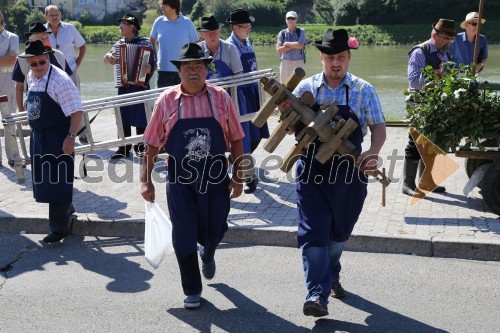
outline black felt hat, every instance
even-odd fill
[[[251,17],[250,14],[247,10],[241,9],[235,9],[230,13],[230,17],[226,20],[227,23],[234,24],[252,23],[256,20],[255,19],[252,15]]]
[[[356,39],[349,39],[346,29],[341,29],[335,30],[329,27],[326,31],[322,40],[316,42],[312,44],[317,47],[322,53],[327,54],[337,54],[346,50],[351,49],[358,49],[358,43]]]
[[[451,36],[456,36],[456,32],[455,25],[453,20],[445,19],[440,19],[437,23],[432,25],[434,29],[440,32],[443,32]]]
[[[44,45],[42,41],[38,40],[34,41],[31,41],[33,42],[28,41],[24,44],[26,45],[25,52],[19,55],[18,57],[23,58],[27,58],[37,56],[44,54],[54,53],[54,52],[50,46],[51,45]]]
[[[31,24],[30,25],[28,30],[25,34],[26,37],[30,37],[32,34],[39,33],[52,33],[52,31],[48,30],[47,29],[43,24],[43,23],[38,21]]]
[[[134,15],[127,13],[125,13],[123,17],[119,19],[117,19],[117,22],[122,23],[120,22],[125,21],[129,23],[134,25],[139,31],[141,28],[139,21]]]
[[[209,17],[203,17],[201,18],[199,28],[196,29],[199,31],[213,31],[219,29],[225,24],[221,23],[218,23],[215,17],[213,15]]]
[[[178,68],[183,62],[198,61],[203,61],[208,64],[212,62],[213,58],[211,57],[206,57],[202,47],[195,43],[186,43],[182,48],[179,54],[179,60],[171,60],[171,64],[172,62]]]

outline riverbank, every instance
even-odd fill
[[[336,29],[343,28],[347,29],[350,36],[356,36],[360,43],[366,45],[398,45],[415,44],[428,39],[432,28],[430,24],[410,24],[406,25],[375,25],[341,26],[335,26]],[[78,22],[71,22],[76,25],[82,35],[88,43],[113,43],[121,37],[119,31],[118,26],[83,26]],[[262,27],[258,25],[252,28],[252,32],[251,39],[254,45],[275,45],[279,31],[286,27]],[[500,31],[500,22],[493,21],[490,21],[482,27],[481,33],[487,36],[490,44],[500,43],[500,35],[496,32]],[[322,25],[303,25],[299,24],[299,27],[305,28],[307,33],[307,43],[310,44],[317,40],[321,40],[324,32],[330,26]],[[221,38],[226,39],[230,34],[230,27],[226,25],[221,28]],[[149,36],[152,27],[148,25],[143,25],[140,34],[145,37]],[[457,25],[458,31],[462,30]]]

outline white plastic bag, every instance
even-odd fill
[[[149,264],[155,269],[159,266],[163,259],[165,254],[172,253],[174,250],[172,240],[172,226],[171,222],[156,202],[152,203],[145,200],[145,257]]]

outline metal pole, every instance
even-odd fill
[[[479,44],[479,40],[482,20],[483,4],[483,0],[480,0],[479,7],[479,12],[477,31],[475,40],[474,55],[473,60],[471,65],[473,66],[473,74],[476,74],[476,69],[478,53]]]

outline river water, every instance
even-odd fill
[[[375,86],[380,96],[382,106],[386,116],[394,118],[403,118],[405,114],[404,103],[404,91],[407,87],[407,54],[411,46],[362,46],[357,50],[353,50],[349,70],[353,74],[366,80]],[[80,70],[82,99],[87,100],[116,95],[117,91],[114,87],[113,80],[112,66],[104,64],[102,60],[105,53],[110,49],[112,45],[88,45],[86,54]],[[488,61],[481,76],[487,80],[500,82],[500,45],[490,45]],[[259,69],[272,68],[279,75],[279,57],[273,46],[255,46]],[[306,77],[322,71],[318,50],[312,46],[307,46]],[[156,80],[154,76],[152,84],[156,86]]]

